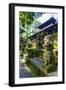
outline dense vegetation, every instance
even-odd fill
[[[37,65],[35,65],[30,62],[30,58],[34,58],[36,57],[40,59],[44,65],[43,69],[48,73],[52,72],[57,71],[58,65],[58,42],[57,38],[58,38],[57,32],[52,34],[53,35],[48,35],[47,32],[43,34],[43,36],[40,34],[41,37],[37,37],[36,35],[37,40],[32,41],[32,40],[29,39],[29,37],[37,32],[37,28],[36,28],[38,24],[39,26],[40,22],[39,22],[35,19],[39,17],[43,14],[42,13],[38,13],[37,11],[37,13],[31,12],[20,12],[19,15],[19,22],[22,27],[23,27],[24,31],[25,32],[19,33],[21,34],[20,37],[21,35],[20,40],[21,40],[22,37],[22,41],[20,41],[21,44],[20,54],[20,58],[23,59],[25,59],[25,64],[29,67],[27,68],[30,68],[33,76],[43,76],[43,74],[41,70],[38,70],[40,69],[35,66]],[[24,57],[25,53],[26,54],[25,58]]]

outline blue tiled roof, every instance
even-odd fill
[[[57,27],[58,24],[56,23],[51,26],[43,30],[41,30],[33,35],[32,35],[29,37],[31,40],[35,38],[36,38],[37,34],[44,32],[47,32],[48,35],[51,34],[55,33],[53,32],[58,32],[58,28]]]
[[[47,26],[51,24],[55,24],[56,20],[56,19],[52,17],[53,18],[51,18],[36,28],[42,29]]]

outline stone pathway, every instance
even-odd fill
[[[24,59],[22,63],[22,61],[20,61],[19,70],[19,77],[21,78],[25,78],[32,77],[32,74],[30,70],[26,64],[25,65]],[[41,59],[40,61],[39,59],[35,57],[35,58],[30,59],[30,61],[36,65],[38,68],[39,66],[41,70],[44,66],[42,62],[41,63]],[[55,72],[49,73],[48,72],[48,76],[57,76],[58,74],[58,72],[56,70]],[[45,73],[45,72],[44,71],[44,73]]]
[[[31,72],[27,66],[26,64],[22,63],[20,63],[20,68],[19,73],[19,77],[22,78],[32,77],[32,73]]]

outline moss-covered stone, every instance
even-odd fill
[[[57,67],[51,64],[49,64],[45,66],[45,70],[49,73],[57,70]]]
[[[44,50],[42,49],[38,49],[28,48],[27,51],[29,59],[30,58],[34,57],[38,57],[43,58],[43,56]]]

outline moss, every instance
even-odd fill
[[[49,73],[55,71],[56,71],[57,67],[51,64],[49,64],[45,66],[45,70]]]
[[[35,65],[31,63],[29,59],[26,60],[26,64],[28,67],[28,69],[29,67],[32,73],[32,76],[35,77],[41,76],[40,75],[40,71]]]
[[[29,68],[30,68],[32,75],[32,77],[39,77],[44,76],[44,77],[48,75],[45,73],[35,65],[36,64],[31,63],[29,58],[26,59],[26,64],[28,67]]]
[[[38,49],[28,48],[27,50],[26,48],[28,55],[29,58],[38,57],[43,58],[43,56],[44,50],[42,49]]]

